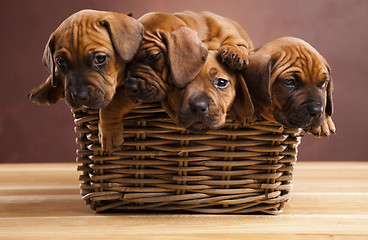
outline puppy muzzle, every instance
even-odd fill
[[[180,125],[193,132],[206,132],[213,129],[217,129],[220,121],[218,120],[220,119],[219,115],[219,111],[210,107],[210,98],[207,96],[201,96],[199,97],[193,98],[189,100],[189,108],[180,110],[179,121],[179,126]]]
[[[130,77],[128,77],[125,81],[125,85],[127,93],[129,97],[133,102],[142,101],[147,103],[156,102],[160,101],[162,97],[156,85],[147,83],[147,82],[140,78]]]
[[[88,84],[89,85],[79,85],[76,87],[71,87],[67,89],[66,101],[74,109],[82,107],[82,106],[94,109],[98,109],[103,108],[109,103],[105,98],[105,95],[103,91],[92,85]]]
[[[320,101],[308,101],[310,102],[305,102],[299,106],[289,113],[276,112],[274,116],[276,120],[287,127],[292,128],[300,128],[307,129],[311,127],[319,126],[322,123],[324,114],[324,107]]]

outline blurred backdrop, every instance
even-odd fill
[[[308,135],[303,138],[299,150],[298,161],[316,161],[320,160],[337,161],[360,161],[367,160],[365,149],[367,145],[368,124],[368,83],[365,71],[368,70],[368,62],[366,58],[368,51],[368,0],[362,0],[226,0],[187,0],[183,1],[169,0],[103,0],[66,0],[60,1],[38,0],[27,1],[14,0],[2,1],[0,12],[0,67],[1,71],[0,100],[0,162],[74,162],[76,148],[73,118],[69,108],[62,102],[52,106],[40,106],[31,103],[26,96],[29,91],[46,80],[48,74],[41,61],[43,51],[49,36],[65,18],[81,9],[91,9],[134,13],[134,17],[138,18],[147,12],[160,11],[172,13],[185,10],[201,11],[208,10],[232,19],[242,25],[251,37],[256,48],[280,36],[294,36],[304,39],[317,49],[327,60],[332,69],[333,79],[335,88],[334,101],[335,106],[333,118],[337,128],[337,134],[325,139],[318,139]]]

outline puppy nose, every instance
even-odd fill
[[[190,106],[192,113],[203,114],[207,113],[208,112],[209,104],[208,100],[203,98],[201,99],[194,99],[190,102]]]
[[[307,105],[307,107],[309,114],[313,117],[314,117],[318,116],[322,114],[324,109],[320,104],[310,104],[312,105]]]
[[[127,90],[133,92],[138,92],[139,87],[139,83],[138,83],[137,79],[133,78],[128,78],[127,80],[126,78],[125,85]]]
[[[83,89],[75,90],[70,92],[72,98],[77,101],[84,101],[88,99],[89,92],[89,88],[85,88]]]

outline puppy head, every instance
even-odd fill
[[[132,59],[138,48],[142,38],[143,26],[136,20],[124,14],[89,10],[83,10],[72,15],[68,18],[52,33],[46,46],[43,57],[43,63],[51,75],[46,82],[38,88],[34,89],[30,94],[31,100],[37,103],[46,103],[51,104],[56,102],[61,98],[65,96],[66,102],[73,108],[78,108],[84,106],[91,108],[103,108],[111,101],[117,86],[121,84],[125,74],[125,63]]]
[[[204,132],[213,129],[221,128],[225,123],[227,111],[233,111],[239,115],[248,116],[253,114],[253,108],[244,80],[240,74],[230,70],[225,66],[220,63],[217,59],[218,51],[209,51],[208,56],[204,65],[199,74],[183,88],[181,88],[174,84],[171,84],[168,90],[166,99],[162,101],[162,105],[171,117],[175,120],[178,125],[195,132]]]
[[[307,128],[319,126],[322,122],[325,116],[331,116],[333,111],[333,103],[332,98],[333,88],[330,68],[326,61],[314,48],[304,41],[300,39],[289,37],[284,37],[272,41],[251,53],[249,60],[250,64],[245,75],[246,82],[256,107],[256,111],[265,118],[271,121],[280,123],[287,127],[294,128]]]
[[[160,101],[165,97],[169,78],[180,87],[186,86],[188,79],[192,80],[200,71],[207,55],[207,49],[201,41],[195,31],[185,26],[184,22],[172,14],[156,13],[148,13],[138,20],[143,24],[145,29],[142,43],[136,55],[129,65],[128,68],[127,78],[125,84],[128,94],[133,101],[154,102]]]

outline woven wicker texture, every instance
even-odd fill
[[[74,111],[76,131],[81,136],[76,139],[81,148],[77,150],[81,184],[81,193],[85,202],[98,212],[109,210],[143,210],[166,211],[181,210],[205,213],[239,213],[262,212],[272,214],[281,213],[286,201],[290,199],[294,166],[297,154],[297,148],[300,142],[299,129],[287,129],[266,121],[262,121],[244,126],[228,121],[223,129],[199,134],[195,134],[178,127],[174,123],[158,105],[141,105],[123,119],[125,139],[122,150],[107,155],[102,152],[98,140],[98,111],[85,109]]]

